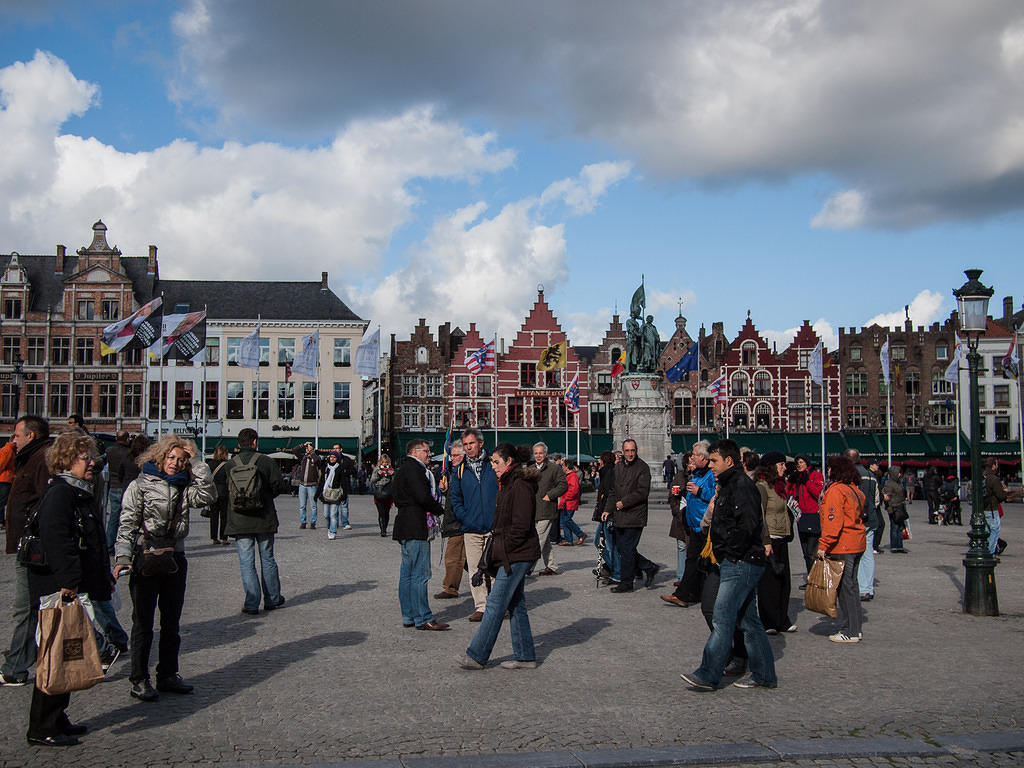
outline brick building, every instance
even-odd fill
[[[446,322],[438,327],[436,338],[422,317],[407,341],[396,341],[395,334],[391,335],[390,377],[393,408],[393,429],[405,437],[434,437],[438,433],[444,434],[449,423],[446,419],[447,407],[446,382],[455,346],[466,336],[459,328],[452,331],[450,323]]]
[[[151,245],[147,256],[126,256],[106,241],[107,228],[101,220],[92,225],[92,243],[69,256],[64,245],[57,245],[55,255],[29,255],[11,254],[0,277],[0,334],[2,338],[2,390],[0,418],[10,427],[17,414],[32,413],[60,423],[71,413],[81,413],[90,432],[111,433],[121,428],[138,432],[142,427],[145,368],[140,351],[100,356],[100,333],[107,324],[129,315],[151,298],[158,276],[156,247]],[[16,394],[12,381],[13,369],[22,360],[25,383]]]

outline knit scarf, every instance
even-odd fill
[[[171,475],[166,474],[158,468],[154,462],[148,461],[142,465],[142,472],[149,475],[162,479],[170,485],[180,489],[188,486],[190,482],[189,474],[187,470]]]
[[[57,474],[70,485],[92,496],[94,491],[93,483],[89,481],[80,478],[68,471],[63,471]]]

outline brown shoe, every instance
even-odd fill
[[[301,523],[299,527],[301,529],[306,529],[306,527],[307,527],[305,523]]]
[[[479,622],[483,620],[484,613],[480,611],[476,611],[467,619],[471,622]]]
[[[311,530],[315,530],[316,529],[316,525],[315,523],[311,523],[309,526],[310,531]]]
[[[576,542],[577,547],[578,546],[584,544],[588,536],[586,533],[583,533]]]
[[[442,590],[442,591],[434,595],[434,599],[453,599],[459,596],[459,592],[450,592],[446,590]]]
[[[681,600],[674,595],[670,594],[669,595],[663,594],[658,597],[665,602],[680,607],[689,607],[691,604]]]
[[[680,586],[681,582],[681,580],[674,580],[673,582],[673,586],[677,587]]]
[[[548,567],[546,567],[538,573],[539,576],[543,576],[558,575],[559,572]]]
[[[450,625],[434,621],[430,621],[416,627],[417,630],[434,631],[442,631],[450,629]]]
[[[563,541],[558,543],[558,546],[562,546],[567,547],[573,546],[573,544],[569,542],[565,541]]]

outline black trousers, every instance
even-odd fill
[[[227,507],[226,499],[222,500],[218,499],[214,506],[210,508],[210,538],[215,541],[221,539],[226,539]]]
[[[45,694],[33,685],[33,691],[31,699],[29,722],[27,736],[33,738],[45,738],[62,734],[69,723],[65,711],[70,701],[70,693],[51,695]]]
[[[690,531],[690,538],[686,551],[683,576],[674,593],[675,597],[687,603],[695,603],[701,600],[705,576],[700,567],[700,557],[707,540],[707,533],[703,531],[696,532]]]
[[[133,568],[130,584],[133,606],[133,623],[131,631],[131,666],[130,681],[135,683],[149,678],[149,659],[154,638],[154,620],[158,608],[160,616],[160,634],[156,675],[157,681],[172,677],[178,673],[178,658],[180,647],[179,627],[186,587],[187,563],[184,553],[177,552],[173,555],[179,568],[176,573],[159,576],[144,576]]]
[[[623,528],[615,527],[615,544],[620,556],[621,572],[621,584],[632,587],[634,578],[641,573],[657,566],[637,551],[638,544],[644,528]]]
[[[378,519],[381,535],[385,535],[390,521],[390,511],[392,504],[392,499],[378,499],[374,498],[374,503],[377,509],[378,515]]]
[[[820,532],[813,532],[799,531],[799,537],[806,570],[808,574],[817,555]]]
[[[701,596],[701,611],[709,629],[713,631],[713,614],[721,579],[719,567],[715,565],[711,565],[704,578]],[[730,660],[735,659],[747,659],[748,655],[744,640],[744,635],[737,622],[734,634]],[[742,616],[746,609],[749,599],[755,599],[753,594],[743,604],[738,612],[738,616]]]
[[[788,613],[791,590],[791,576],[788,541],[772,538],[772,552],[758,586],[757,595],[759,616],[766,629],[773,629],[779,632],[785,632],[793,624]],[[774,565],[777,565],[780,572],[776,572]]]

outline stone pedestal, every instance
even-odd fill
[[[617,378],[617,386],[612,405],[612,421],[614,449],[619,450],[624,439],[636,440],[639,457],[651,466],[652,486],[665,485],[662,481],[662,464],[666,456],[672,453],[669,426],[669,410],[665,392],[661,386],[663,378],[660,374],[635,373],[622,375]]]

